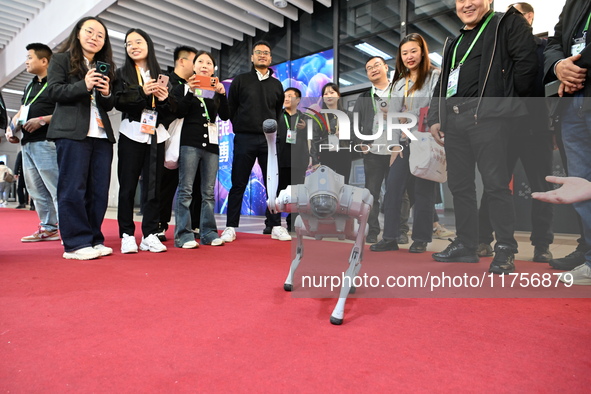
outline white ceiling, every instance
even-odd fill
[[[329,8],[333,0],[288,0],[288,6],[282,9],[276,8],[271,0],[46,0],[0,0],[0,87],[8,108],[18,109],[24,88],[32,77],[24,69],[25,45],[31,42],[44,42],[54,49],[66,38],[76,21],[86,15],[100,16],[110,29],[124,34],[131,27],[141,28],[151,35],[155,45],[157,57],[162,67],[171,66],[173,49],[179,45],[188,45],[207,50],[220,49],[222,44],[231,45],[236,41],[241,41],[247,36],[254,36],[257,28],[267,32],[272,25],[283,27],[286,18],[297,21],[299,10],[312,14],[317,2]],[[115,61],[119,66],[124,60],[123,39],[111,36]],[[11,89],[22,93],[9,93],[4,89]]]

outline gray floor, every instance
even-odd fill
[[[555,258],[562,257],[570,253],[575,249],[577,236],[569,234],[555,234],[554,244],[550,245],[550,250]],[[264,227],[264,217],[258,216],[241,216],[240,227],[236,230],[240,232],[261,234]],[[515,237],[519,244],[519,252],[516,256],[516,259],[523,260],[531,260],[533,256],[533,251],[534,247],[530,244],[529,238],[530,232],[516,232]],[[442,240],[436,239],[428,245],[428,250],[435,252],[443,250],[449,244],[449,240]],[[440,223],[450,230],[455,230],[454,223],[453,214],[447,213],[445,214],[440,214]],[[218,228],[221,232],[225,227],[226,215],[216,215]],[[106,217],[112,219],[116,219],[116,208],[109,208]],[[134,219],[141,222],[141,216],[136,215]],[[383,216],[381,213],[379,221],[383,222]],[[410,244],[401,246],[404,248],[409,248]],[[174,213],[171,222],[174,225]],[[9,206],[16,205],[9,202]]]

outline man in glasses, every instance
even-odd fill
[[[378,139],[374,141],[359,141],[362,150],[365,176],[365,186],[375,199],[368,218],[368,234],[366,238],[367,243],[375,244],[380,231],[380,224],[378,218],[380,207],[379,200],[382,183],[386,177],[388,172],[391,153],[387,148],[388,143],[386,136],[384,116],[387,112],[387,107],[392,94],[391,82],[388,78],[388,66],[383,58],[375,55],[367,60],[365,66],[367,76],[372,85],[370,89],[360,95],[355,105],[354,111],[359,117],[359,131],[365,135],[373,135],[377,133],[381,120],[383,131]],[[376,246],[378,251],[387,250],[394,250],[398,249],[396,242],[382,242]]]
[[[253,66],[250,72],[238,75],[233,81],[230,87],[228,97],[231,120],[234,134],[234,146],[231,178],[232,186],[228,197],[227,220],[227,226],[220,237],[226,242],[233,242],[236,238],[235,228],[239,226],[241,208],[244,194],[253,167],[257,158],[265,180],[266,178],[267,156],[267,142],[262,128],[263,122],[267,119],[274,119],[278,121],[282,112],[284,97],[283,87],[280,81],[272,76],[273,72],[269,67],[272,60],[270,44],[264,41],[259,41],[254,44],[251,59]],[[286,228],[280,226],[280,214],[271,214],[267,208],[266,213],[266,229],[270,230],[271,238],[289,242],[291,238]]]
[[[456,13],[464,25],[459,36],[445,43],[441,77],[436,87],[429,111],[430,131],[437,142],[446,148],[448,183],[453,196],[457,237],[444,251],[432,255],[436,261],[476,263],[480,260],[476,252],[478,244],[478,215],[475,180],[475,171],[478,166],[488,198],[491,223],[496,235],[495,255],[488,272],[505,275],[514,271],[514,255],[517,251],[517,243],[514,237],[514,210],[507,167],[507,138],[504,131],[514,124],[516,118],[528,115],[526,103],[518,97],[529,96],[538,71],[536,48],[531,28],[521,13],[512,7],[506,13],[492,12],[491,7],[492,0],[456,0]]]

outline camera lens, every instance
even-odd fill
[[[104,73],[107,71],[107,66],[106,64],[102,64],[100,65],[99,66],[99,72]]]

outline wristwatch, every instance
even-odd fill
[[[40,123],[41,126],[45,126],[47,124],[44,120],[43,117],[39,117]]]

